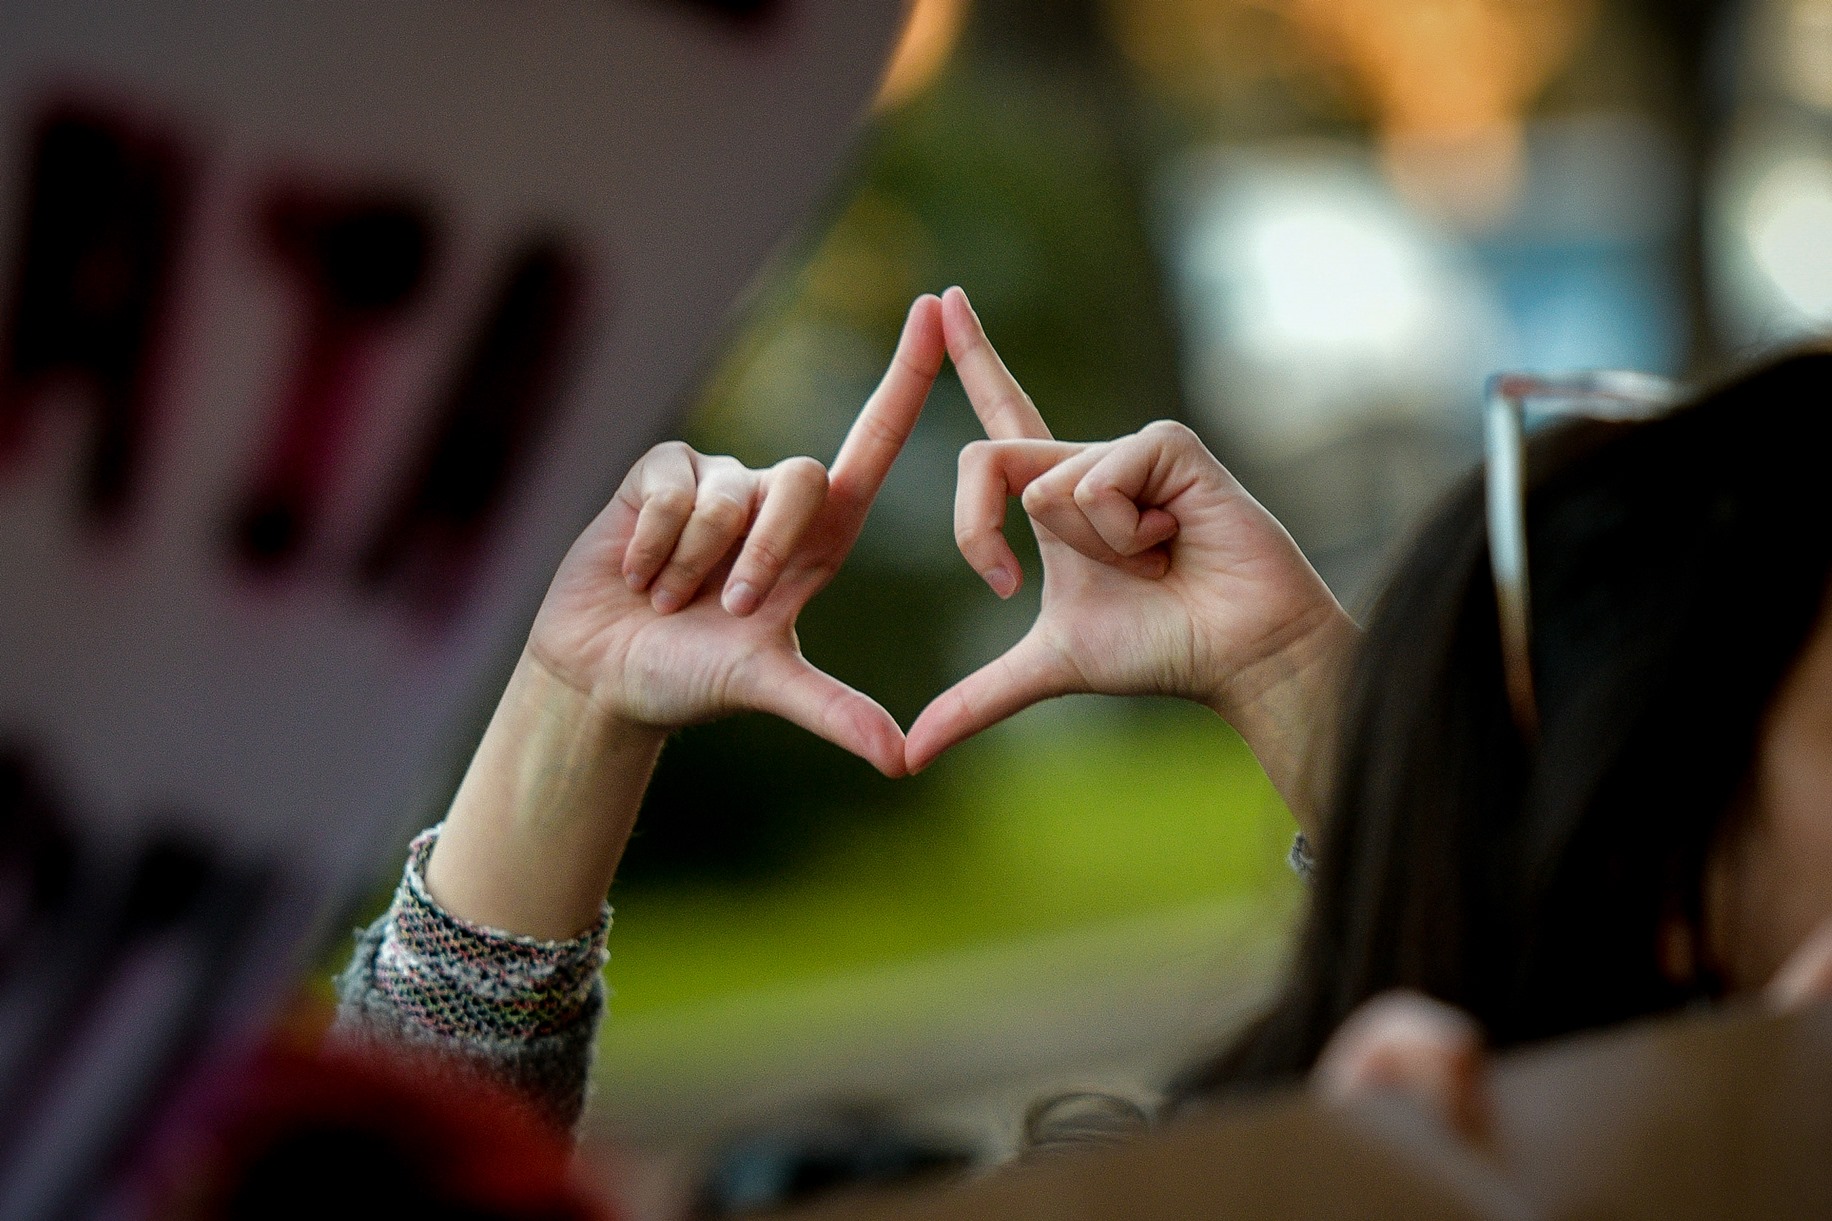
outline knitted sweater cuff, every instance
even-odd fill
[[[594,987],[607,959],[605,942],[613,917],[609,905],[602,905],[597,923],[575,939],[546,941],[466,922],[441,909],[427,891],[423,870],[441,827],[434,826],[413,840],[404,877],[395,895],[374,960],[373,985],[408,1021],[443,1039],[480,1043],[524,1042],[575,1026],[595,1001]]]

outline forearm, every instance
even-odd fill
[[[1330,609],[1286,646],[1235,679],[1207,702],[1244,738],[1308,839],[1314,843],[1319,840],[1319,824],[1331,768],[1329,753],[1332,748],[1343,684],[1360,638],[1359,627],[1332,601]]]
[[[665,735],[661,730],[610,716],[582,692],[559,680],[526,651],[508,684],[451,807],[426,868],[426,885],[441,908],[470,923],[552,941],[569,938],[594,925],[630,834]]]

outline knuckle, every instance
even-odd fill
[[[658,490],[648,497],[647,504],[660,514],[670,518],[685,518],[691,514],[695,505],[695,496],[691,491],[678,486]]]
[[[1180,421],[1162,419],[1149,423],[1141,432],[1152,434],[1170,443],[1181,445],[1199,441],[1193,430]]]
[[[905,438],[901,431],[877,415],[868,413],[858,418],[857,425],[863,439],[875,447],[901,446]]]
[[[806,485],[825,487],[828,477],[827,468],[818,460],[809,456],[796,456],[784,460],[778,464],[778,470],[785,479]]]
[[[752,572],[772,575],[783,570],[787,561],[787,555],[769,541],[753,536],[746,546],[745,553],[745,564]]]
[[[697,507],[696,512],[710,528],[722,534],[732,533],[741,528],[749,516],[748,507],[731,494],[723,492],[715,492],[706,496],[703,503]]]

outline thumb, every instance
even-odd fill
[[[1074,691],[1074,676],[1058,654],[1040,642],[1034,631],[1001,656],[966,677],[934,699],[919,716],[909,732],[904,758],[910,774],[922,770],[945,750],[1039,701]]]
[[[866,760],[888,777],[906,775],[904,734],[889,713],[876,701],[825,673],[797,653],[785,651],[760,655],[749,707],[781,717]]]

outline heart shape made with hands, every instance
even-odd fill
[[[597,673],[616,677],[607,701],[647,725],[681,725],[743,707],[782,716],[897,776],[923,769],[944,750],[1040,700],[1071,693],[1172,695],[1198,700],[1233,718],[1253,700],[1242,678],[1342,611],[1283,529],[1182,425],[1162,421],[1114,442],[1058,442],[988,341],[963,291],[917,299],[884,380],[865,405],[829,471],[803,457],[759,472],[672,442],[646,454],[557,575],[536,632],[558,658],[615,658],[615,665],[581,664],[573,685],[593,691]],[[1008,498],[1019,493],[1037,536],[1043,569],[1042,609],[1020,641],[934,698],[905,733],[881,705],[805,660],[794,632],[797,616],[848,556],[880,487],[912,430],[945,355],[951,357],[988,436],[962,451],[955,517],[956,540],[965,557],[1001,598],[1017,592],[1022,571],[1001,530]],[[625,579],[607,592],[606,565]]]

